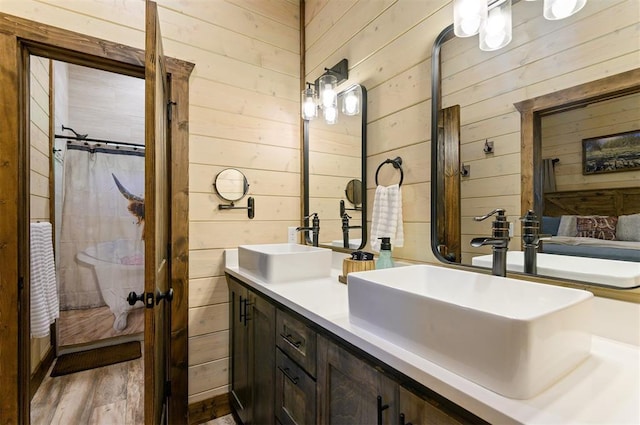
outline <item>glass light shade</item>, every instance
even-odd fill
[[[511,0],[506,0],[488,11],[487,17],[481,25],[480,29],[479,46],[482,51],[491,51],[499,49],[507,45],[512,40],[512,25]]]
[[[329,107],[337,108],[337,94],[336,92],[337,80],[336,76],[329,74],[324,74],[319,79],[319,95],[320,103],[323,108],[331,108]]]
[[[317,105],[315,99],[315,94],[313,88],[309,87],[301,92],[301,115],[304,120],[311,120],[317,117]]]
[[[349,116],[354,116],[359,114],[361,106],[362,98],[361,90],[359,86],[357,86],[350,90],[343,95],[342,104],[342,113]]]
[[[585,5],[587,0],[544,0],[543,13],[544,17],[549,20],[557,20],[566,18],[580,11]]]
[[[454,12],[454,32],[457,37],[468,37],[479,33],[481,23],[487,14],[487,0],[454,0],[453,4]]]
[[[338,113],[337,107],[331,106],[333,107],[327,107],[323,108],[323,116],[327,124],[332,125],[337,123]]]

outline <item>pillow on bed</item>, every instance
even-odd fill
[[[542,220],[540,233],[554,236],[558,235],[558,232],[561,220],[561,217],[542,216]]]
[[[562,215],[557,233],[557,236],[575,237],[577,235],[576,224],[576,217],[578,216],[572,215]]]
[[[578,216],[576,219],[576,228],[578,237],[587,237],[605,240],[616,240],[616,228],[618,220],[618,217],[614,216]]]
[[[631,241],[640,242],[640,213],[636,214],[630,215],[623,215],[618,217],[618,222],[616,232],[616,236],[618,240],[625,241]]]

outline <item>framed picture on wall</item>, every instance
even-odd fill
[[[595,174],[626,171],[640,170],[640,130],[633,131],[585,139],[582,140],[583,166],[583,175]]]

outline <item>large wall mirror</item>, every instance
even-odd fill
[[[366,243],[366,112],[367,107],[365,87],[359,85],[346,88],[338,94],[338,104],[341,105],[345,95],[356,88],[362,91],[362,106],[358,115],[339,114],[336,123],[330,125],[320,116],[310,121],[304,121],[304,212],[305,217],[317,212],[320,222],[319,246],[352,250],[364,247]],[[310,243],[308,234],[306,240]],[[306,218],[305,225],[309,224]]]
[[[471,247],[471,238],[491,235],[491,220],[477,222],[473,218],[502,207],[513,226],[509,254],[521,252],[521,218],[530,208],[536,212],[544,232],[554,236],[541,242],[543,253],[556,261],[551,269],[538,270],[538,275],[556,280],[619,289],[639,288],[640,262],[640,235],[636,235],[640,218],[640,160],[637,133],[640,129],[640,71],[637,67],[638,44],[637,11],[631,3],[589,2],[581,14],[563,21],[544,21],[538,3],[521,1],[513,5],[513,42],[499,51],[484,52],[479,49],[477,38],[455,38],[452,26],[444,30],[434,44],[432,63],[432,225],[432,249],[442,262],[472,266],[490,267],[491,247]],[[613,217],[624,226],[608,222],[605,226],[621,228],[615,241],[577,241],[575,220],[589,216]],[[581,275],[564,271],[567,255],[582,257],[587,268],[596,265],[600,271],[585,270]],[[624,261],[627,268],[626,278],[620,280],[612,279],[619,266],[611,260]],[[633,15],[612,27],[608,24],[611,13],[621,17],[626,13]],[[509,271],[522,272],[522,265],[508,264]],[[550,183],[545,174],[555,178],[555,188]],[[618,141],[610,144],[609,135]],[[585,167],[591,158],[591,170]]]

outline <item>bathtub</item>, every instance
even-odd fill
[[[142,241],[123,240],[121,239],[102,243],[89,247],[76,255],[77,260],[93,267],[101,294],[103,299],[115,317],[113,328],[117,331],[123,331],[127,326],[128,313],[133,309],[143,307],[143,303],[138,303],[134,306],[130,306],[127,301],[128,294],[133,291],[140,295],[144,290],[144,245]]]

